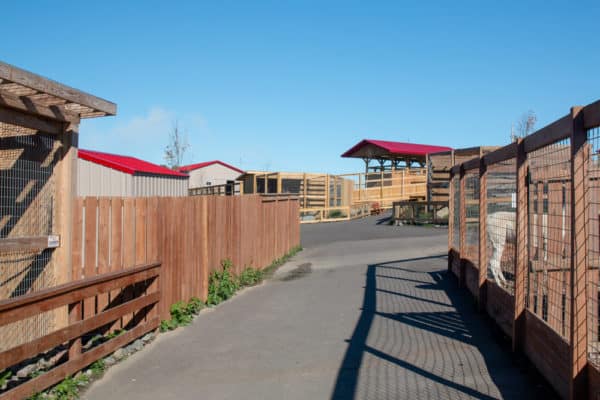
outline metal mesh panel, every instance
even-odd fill
[[[479,251],[479,201],[480,187],[479,170],[467,172],[464,177],[465,181],[465,194],[466,228],[466,256],[474,265],[478,267]]]
[[[568,340],[570,312],[569,305],[571,300],[570,283],[571,199],[570,140],[566,139],[541,148],[528,154],[530,178],[529,183],[529,264],[527,292],[527,306],[529,310],[545,321],[559,334]]]
[[[586,185],[586,205],[588,261],[587,281],[588,311],[588,358],[595,366],[600,367],[600,323],[599,319],[600,311],[600,288],[599,284],[600,280],[599,274],[600,262],[600,144],[600,128],[595,128],[588,131],[587,135],[588,145],[586,151],[588,155],[588,167]]]
[[[460,180],[458,176],[453,176],[452,178],[453,192],[452,196],[453,202],[453,221],[452,244],[455,250],[460,250],[460,186]]]
[[[0,239],[42,236],[54,233],[55,208],[55,179],[53,171],[57,161],[57,153],[60,143],[52,136],[42,134],[30,129],[0,122]],[[0,300],[11,298],[52,286],[57,284],[52,261],[52,250],[27,251],[23,250],[15,250],[8,252],[0,252]],[[54,311],[29,318],[23,322],[0,327],[1,345],[11,347],[53,331],[55,317],[59,311]]]
[[[514,295],[514,277],[516,261],[516,239],[515,230],[516,208],[516,159],[513,158],[487,167],[487,208],[486,231],[486,244],[488,264],[488,279],[495,281],[499,286]]]

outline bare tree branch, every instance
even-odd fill
[[[537,121],[537,116],[533,110],[530,110],[522,115],[516,123],[516,131],[514,124],[511,134],[511,140],[515,142],[518,138],[522,138],[534,132],[535,125]]]
[[[184,156],[186,152],[190,147],[187,137],[187,134],[180,129],[178,120],[175,120],[172,130],[169,135],[169,142],[165,149],[164,156],[165,161],[169,168],[176,169],[182,165]]]

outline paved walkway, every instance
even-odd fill
[[[474,310],[471,302],[446,273],[446,230],[435,228],[395,227],[377,223],[377,218],[351,222],[302,226],[304,251],[279,270],[274,279],[260,286],[246,290],[232,300],[204,313],[189,327],[161,336],[146,349],[111,369],[102,380],[94,384],[85,397],[89,399],[127,398],[137,399],[434,399],[551,398],[542,387],[521,372],[494,340],[488,325]]]

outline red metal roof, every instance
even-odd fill
[[[360,142],[344,153],[343,152],[342,157],[352,157],[352,154],[356,152],[363,147],[370,144],[378,147],[392,154],[397,155],[420,156],[424,156],[433,153],[453,150],[449,147],[409,143],[378,140],[365,139]]]
[[[132,175],[139,174],[144,174],[161,175],[181,177],[187,177],[187,175],[180,172],[176,171],[133,157],[113,154],[94,151],[79,149],[78,154],[79,158],[92,162]]]
[[[231,165],[221,161],[217,160],[212,160],[214,161],[210,161],[193,164],[185,166],[178,168],[178,171],[183,172],[187,172],[215,164],[219,164],[242,174],[245,172]]]

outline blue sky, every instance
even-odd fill
[[[511,124],[530,108],[538,114],[538,128],[566,114],[570,106],[587,104],[600,98],[600,53],[596,45],[600,12],[599,1],[572,4],[549,1],[484,2],[346,1],[278,1],[150,2],[10,1],[3,8],[0,59],[118,103],[118,116],[82,122],[80,147],[132,155],[160,163],[171,125],[176,118],[187,132],[191,146],[186,162],[220,159],[246,169],[259,169],[337,173],[359,171],[364,167],[361,160],[341,159],[338,155],[363,138],[406,141],[459,147],[508,143]]]

